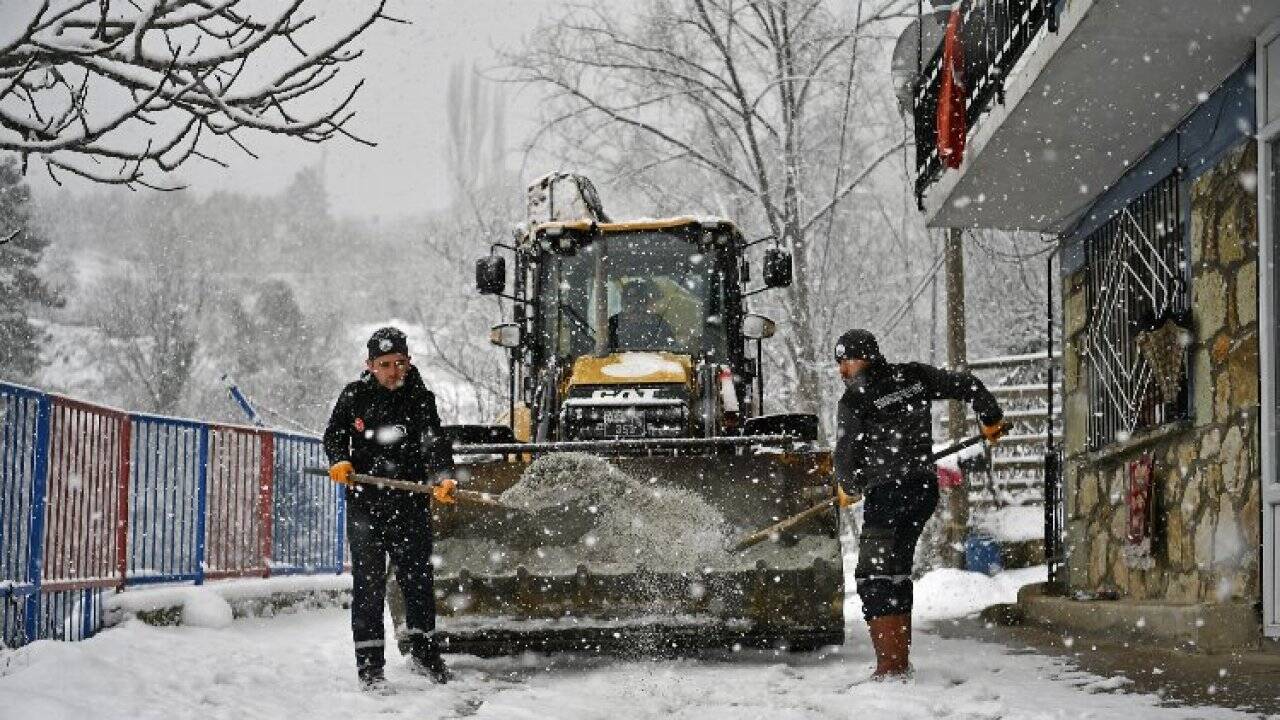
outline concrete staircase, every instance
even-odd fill
[[[960,463],[968,489],[970,529],[990,535],[998,542],[1005,568],[1026,567],[1044,563],[1044,460],[1051,428],[1056,447],[1061,440],[1061,416],[1060,355],[1055,356],[1052,367],[1054,376],[1053,407],[1050,413],[1048,384],[1050,365],[1048,358],[1042,353],[986,358],[971,362],[967,368],[984,382],[1004,408],[1006,420],[1013,424],[1011,431],[986,455],[966,459]],[[936,414],[935,438],[944,438],[947,419],[944,403],[943,412]],[[968,414],[968,426],[977,426],[971,410]]]

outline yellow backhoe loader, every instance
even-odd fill
[[[779,246],[764,250],[760,286],[752,290],[748,243],[733,222],[718,218],[690,217],[622,222],[609,221],[585,177],[549,175],[531,188],[530,216],[511,245],[496,245],[477,264],[478,291],[510,300],[514,318],[491,329],[491,341],[509,352],[511,401],[502,425],[452,427],[461,488],[490,493],[507,509],[465,502],[439,508],[437,516],[436,585],[442,619],[440,637],[448,651],[490,655],[525,651],[678,651],[709,647],[780,647],[803,650],[842,642],[844,589],[836,510],[742,553],[710,546],[771,524],[833,494],[829,452],[816,449],[818,421],[812,414],[765,413],[761,342],[774,335],[774,322],[747,309],[750,295],[791,283],[791,257]],[[537,482],[577,484],[560,502],[514,508],[512,488],[558,457],[560,475],[539,471]],[[601,462],[629,479],[584,495],[579,476],[598,470]],[[612,529],[624,534],[641,529],[609,557],[596,552],[608,541],[600,524],[610,502]]]

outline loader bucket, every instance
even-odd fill
[[[670,653],[710,647],[783,647],[802,650],[843,642],[843,574],[835,510],[786,535],[735,554],[728,549],[735,539],[801,510],[831,493],[828,455],[814,452],[712,453],[701,455],[580,458],[582,472],[596,472],[605,462],[625,477],[618,497],[551,491],[552,504],[520,503],[534,474],[527,459],[460,464],[459,487],[496,493],[513,508],[498,509],[457,504],[437,511],[435,555],[440,636],[444,649],[486,656],[531,650],[546,651]],[[541,477],[543,497],[554,480]],[[572,461],[563,477],[574,480]]]

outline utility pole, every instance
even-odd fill
[[[949,369],[959,372],[966,370],[967,364],[964,279],[962,233],[961,228],[949,228],[946,232],[945,249],[946,314],[947,322],[947,358]],[[961,485],[946,492],[944,517],[945,557],[950,567],[962,567],[964,558],[964,544],[968,529],[969,511],[967,486]],[[965,438],[968,408],[961,401],[949,401],[947,433],[950,441],[955,442]]]
[[[930,353],[929,360],[930,364],[936,366],[938,363],[937,351],[938,351],[937,333],[938,311],[938,283],[936,261],[934,275],[930,281],[930,292],[931,296],[930,313]]]

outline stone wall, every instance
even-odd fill
[[[1192,264],[1193,342],[1189,349],[1193,419],[1140,431],[1124,442],[1090,452],[1086,447],[1089,406],[1086,358],[1081,356],[1087,315],[1083,270],[1064,282],[1065,374],[1065,474],[1069,590],[1113,590],[1130,599],[1186,603],[1255,602],[1259,596],[1258,549],[1260,532],[1259,363],[1257,257],[1256,145],[1251,141],[1232,150],[1212,169],[1191,182],[1189,244]],[[1125,562],[1127,463],[1149,452],[1156,458],[1154,567],[1148,570],[1131,569]]]

